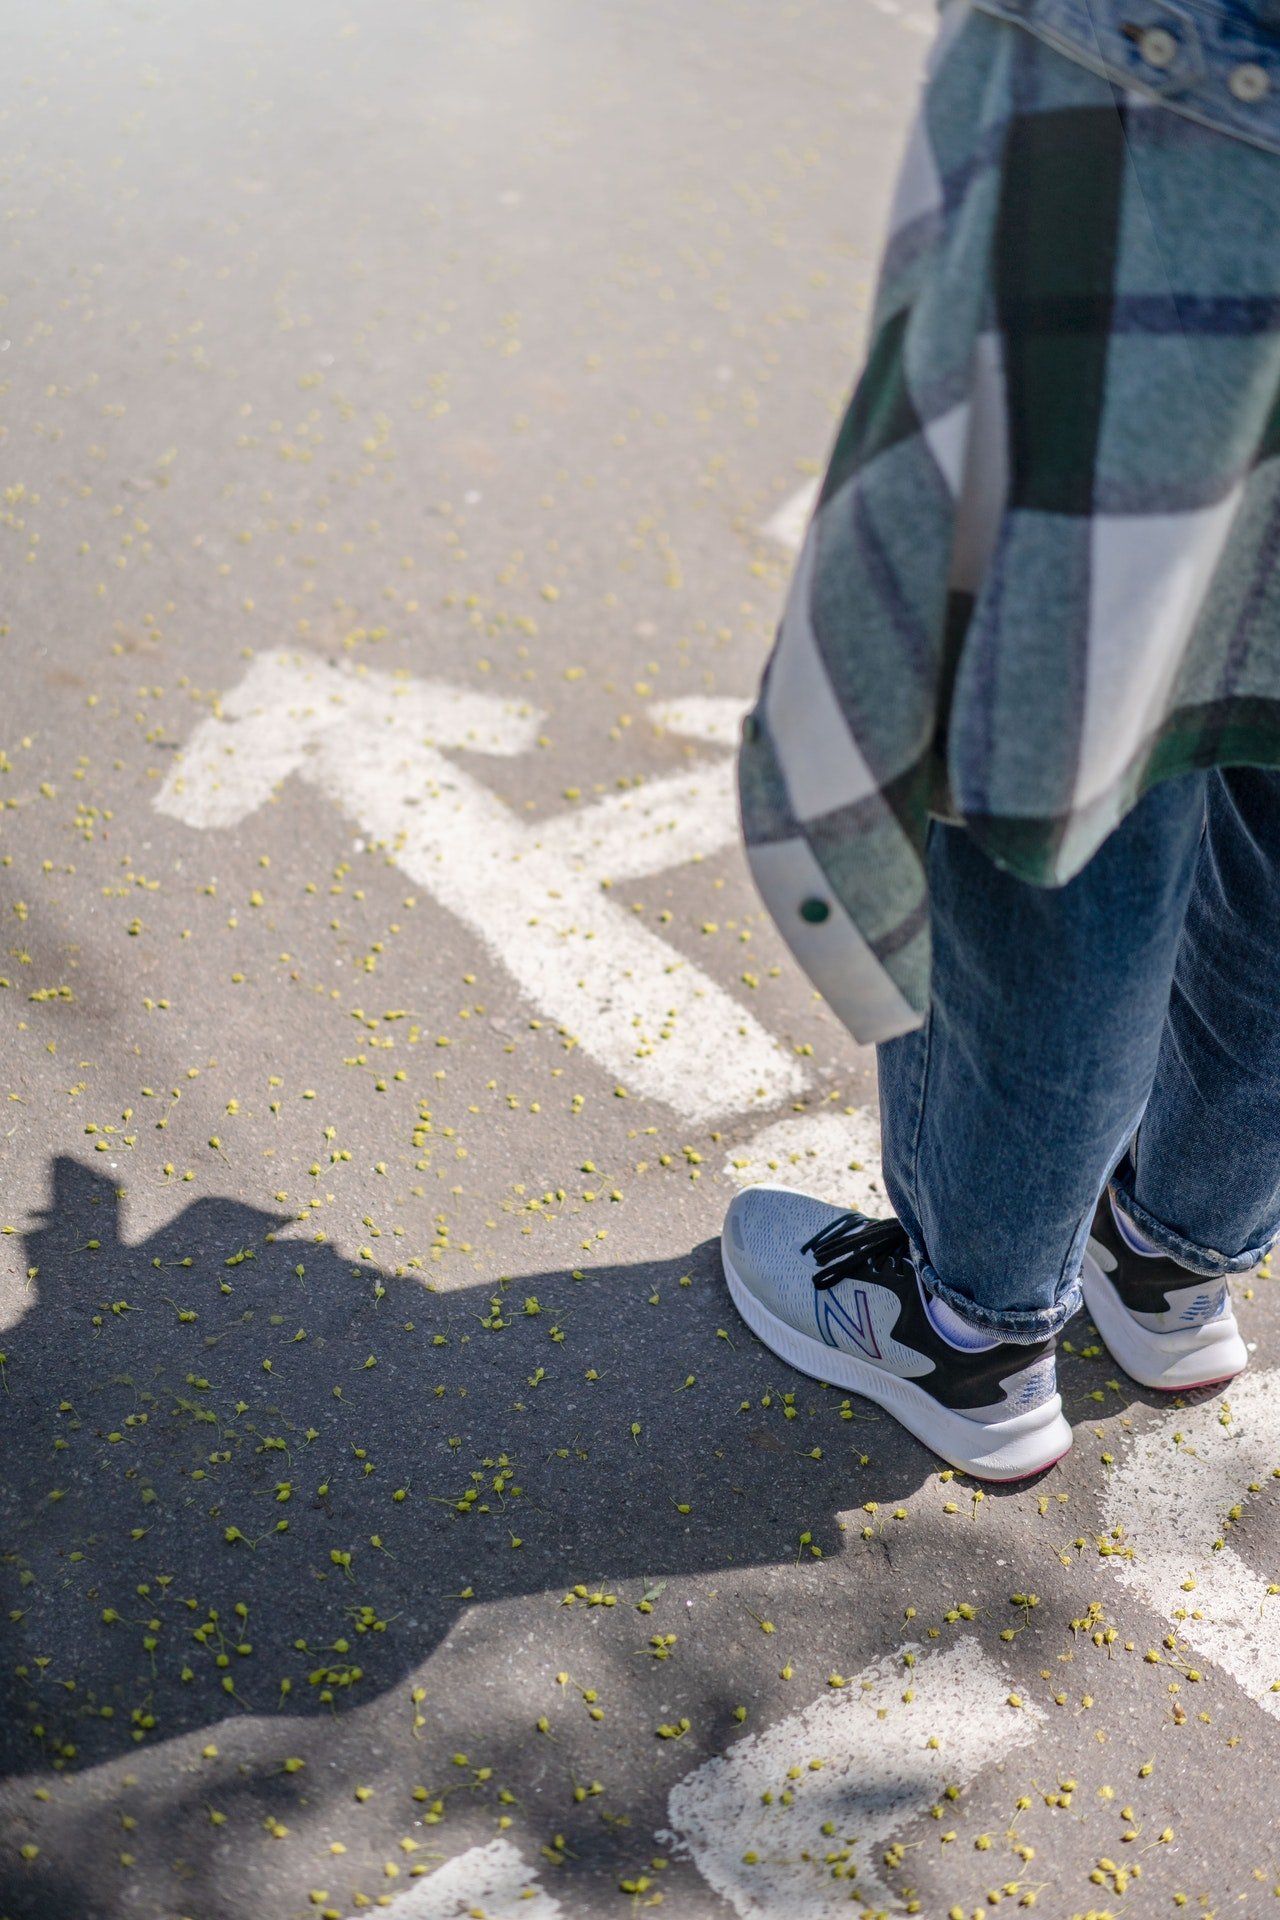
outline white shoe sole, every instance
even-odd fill
[[[1230,1306],[1216,1319],[1196,1327],[1167,1332],[1154,1332],[1137,1322],[1124,1305],[1114,1285],[1090,1255],[1086,1254],[1081,1275],[1085,1306],[1113,1358],[1133,1380],[1150,1388],[1167,1392],[1186,1392],[1195,1388],[1222,1383],[1238,1375],[1247,1365],[1248,1354]]]
[[[733,1303],[748,1327],[769,1349],[794,1368],[810,1376],[857,1393],[876,1402],[927,1447],[952,1466],[981,1479],[994,1482],[1012,1481],[1039,1474],[1064,1456],[1072,1445],[1073,1434],[1061,1411],[1061,1399],[1057,1393],[1032,1410],[992,1425],[974,1421],[941,1405],[920,1386],[803,1333],[776,1317],[764,1306],[735,1271],[727,1239],[722,1239],[722,1264]]]

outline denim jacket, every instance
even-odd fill
[[[981,11],[1021,26],[1100,75],[1160,102],[1171,110],[1271,151],[1280,152],[1280,0],[973,0]]]

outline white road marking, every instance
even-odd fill
[[[157,809],[195,828],[229,827],[251,814],[291,772],[312,781],[373,839],[384,842],[400,867],[478,935],[538,1010],[572,1035],[631,1092],[667,1102],[695,1123],[791,1098],[808,1083],[804,1069],[728,992],[602,892],[601,880],[637,878],[721,849],[738,836],[730,760],[710,761],[530,829],[442,748],[508,755],[533,745],[539,714],[466,689],[374,673],[348,674],[315,659],[282,656],[259,660],[222,704],[222,716],[203,720],[156,799]]]
[[[1229,1544],[1214,1549],[1214,1541],[1230,1538],[1225,1521],[1232,1506],[1248,1504],[1250,1482],[1275,1490],[1272,1470],[1280,1465],[1280,1369],[1247,1374],[1230,1385],[1221,1397],[1191,1409],[1171,1410],[1137,1437],[1107,1486],[1103,1501],[1107,1528],[1122,1526],[1133,1559],[1112,1555],[1109,1562],[1123,1583],[1140,1595],[1196,1654],[1226,1671],[1264,1712],[1280,1718],[1280,1693],[1270,1691],[1280,1676],[1280,1597],[1266,1593],[1275,1575],[1255,1572]],[[1219,1419],[1225,1406],[1231,1411],[1227,1425]]]
[[[557,858],[588,874],[595,881],[639,878],[710,854],[738,841],[733,761],[705,763],[690,773],[653,780],[637,791],[607,796],[576,813],[559,815],[552,825]],[[547,828],[538,837],[546,841]]]
[[[806,482],[790,496],[765,524],[762,530],[766,536],[795,553],[800,551],[811,515],[817,502],[821,486],[821,479],[815,478]]]
[[[705,1879],[742,1920],[827,1920],[854,1893],[866,1907],[895,1904],[880,1875],[877,1856],[896,1831],[928,1809],[948,1783],[964,1785],[987,1766],[1034,1739],[1045,1717],[1034,1706],[1010,1707],[1008,1676],[970,1635],[943,1651],[922,1652],[909,1646],[861,1671],[843,1691],[832,1692],[760,1735],[746,1737],[681,1780],[670,1794],[667,1817]],[[781,1804],[782,1790],[794,1792],[793,1805]],[[903,1665],[908,1651],[917,1657],[913,1669]],[[831,1836],[820,1831],[827,1820],[835,1823]],[[795,1780],[787,1778],[790,1767],[803,1769]]]
[[[275,787],[302,766],[329,732],[354,726],[386,731],[397,740],[408,732],[433,748],[464,749],[507,758],[532,748],[544,717],[538,710],[446,683],[373,674],[344,674],[318,660],[297,656],[260,658],[221,700],[216,715],[198,726],[156,800],[157,809],[200,829],[222,828],[237,824],[269,800]]]
[[[878,1217],[892,1212],[884,1191],[881,1169],[879,1123],[874,1113],[862,1107],[850,1114],[822,1113],[778,1120],[729,1152],[724,1163],[724,1172],[740,1188],[761,1182],[783,1186]]]
[[[713,744],[736,748],[743,718],[752,709],[753,701],[729,696],[689,695],[677,699],[651,703],[647,710],[655,725],[667,731]]]
[[[894,0],[873,0],[873,4],[879,12],[895,19],[897,25],[904,30],[932,37],[937,25],[936,19],[928,15],[916,13],[906,10]]]
[[[518,1849],[507,1839],[499,1837],[484,1845],[475,1846],[410,1885],[394,1902],[395,1920],[469,1920],[469,1916],[482,1916],[484,1920],[558,1920],[563,1911],[561,1903],[538,1885],[536,1873],[529,1872]]]

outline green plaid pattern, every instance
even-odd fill
[[[738,764],[747,857],[763,898],[803,967],[859,1041],[879,1041],[919,1025],[928,1005],[930,950],[924,847],[930,816],[962,822],[995,861],[1036,885],[1070,880],[1151,784],[1196,767],[1280,761],[1280,155],[1177,114],[960,0],[947,8],[901,177],[880,276],[868,361],[839,431]]]

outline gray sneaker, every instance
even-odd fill
[[[806,1374],[871,1398],[949,1464],[984,1480],[1008,1481],[1039,1473],[1064,1455],[1073,1443],[1056,1385],[1053,1339],[1030,1346],[973,1336],[972,1344],[950,1339],[935,1325],[902,1228],[896,1219],[876,1221],[777,1186],[752,1186],[733,1198],[725,1218],[721,1245],[725,1275],[733,1302],[750,1329],[779,1357]]]

